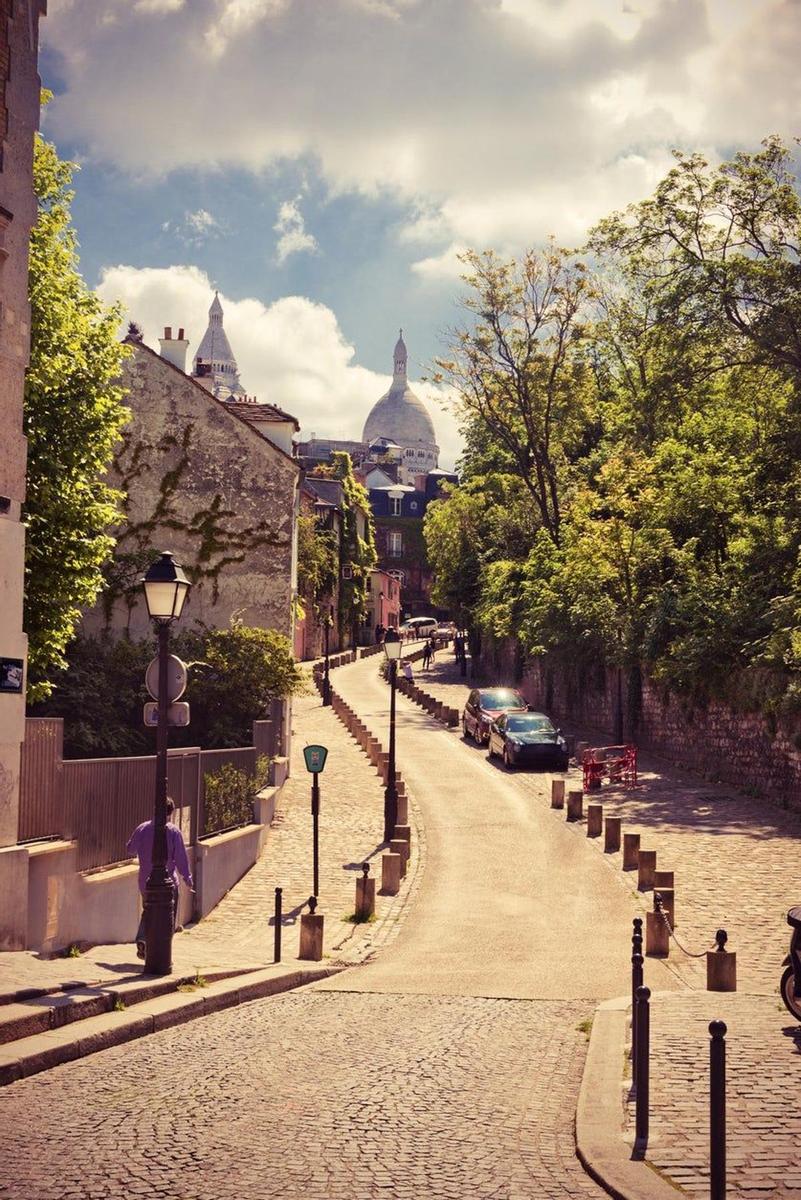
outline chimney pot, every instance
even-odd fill
[[[185,340],[184,333],[184,328],[180,326],[178,333],[178,340],[182,340],[181,341]]]
[[[169,327],[165,327],[164,334],[164,340],[172,340],[172,328],[168,326]]]

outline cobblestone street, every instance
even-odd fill
[[[586,1005],[455,998],[431,1002],[428,998],[324,993],[313,988],[211,1017],[23,1082],[0,1092],[5,1166],[0,1195],[13,1200],[94,1200],[152,1195],[190,1200],[317,1200],[386,1197],[501,1200],[602,1195],[575,1159],[572,1120],[587,1039],[576,1027],[587,1011]]]

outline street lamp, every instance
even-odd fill
[[[322,706],[331,706],[331,694],[329,668],[329,640],[330,630],[333,623],[333,606],[331,605],[328,613],[324,619],[323,623],[324,635],[324,654],[325,658],[324,667],[324,673],[322,697]]]
[[[394,836],[394,832],[397,821],[397,799],[395,733],[396,689],[398,664],[402,654],[402,644],[397,629],[390,627],[386,632],[383,645],[388,664],[390,688],[390,720],[388,766],[388,776],[385,791],[384,814],[384,841],[389,842]]]
[[[146,888],[144,901],[145,931],[145,974],[168,975],[172,968],[172,943],[174,927],[174,883],[167,870],[166,802],[168,782],[167,740],[169,699],[168,688],[168,658],[169,630],[172,622],[180,617],[191,585],[182,568],[174,560],[171,552],[163,552],[160,558],[151,565],[142,581],[148,615],[156,623],[158,642],[158,711],[156,761],[156,782],[154,811],[152,865]]]

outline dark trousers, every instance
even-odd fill
[[[145,941],[145,914],[144,901],[145,897],[143,893],[143,907],[135,940],[137,944]],[[173,882],[173,930],[177,921],[177,917],[179,890],[177,886]]]

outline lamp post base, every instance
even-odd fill
[[[151,975],[169,975],[172,971],[172,944],[174,928],[174,885],[170,881],[154,885],[148,884],[145,894],[145,960],[144,973]]]

